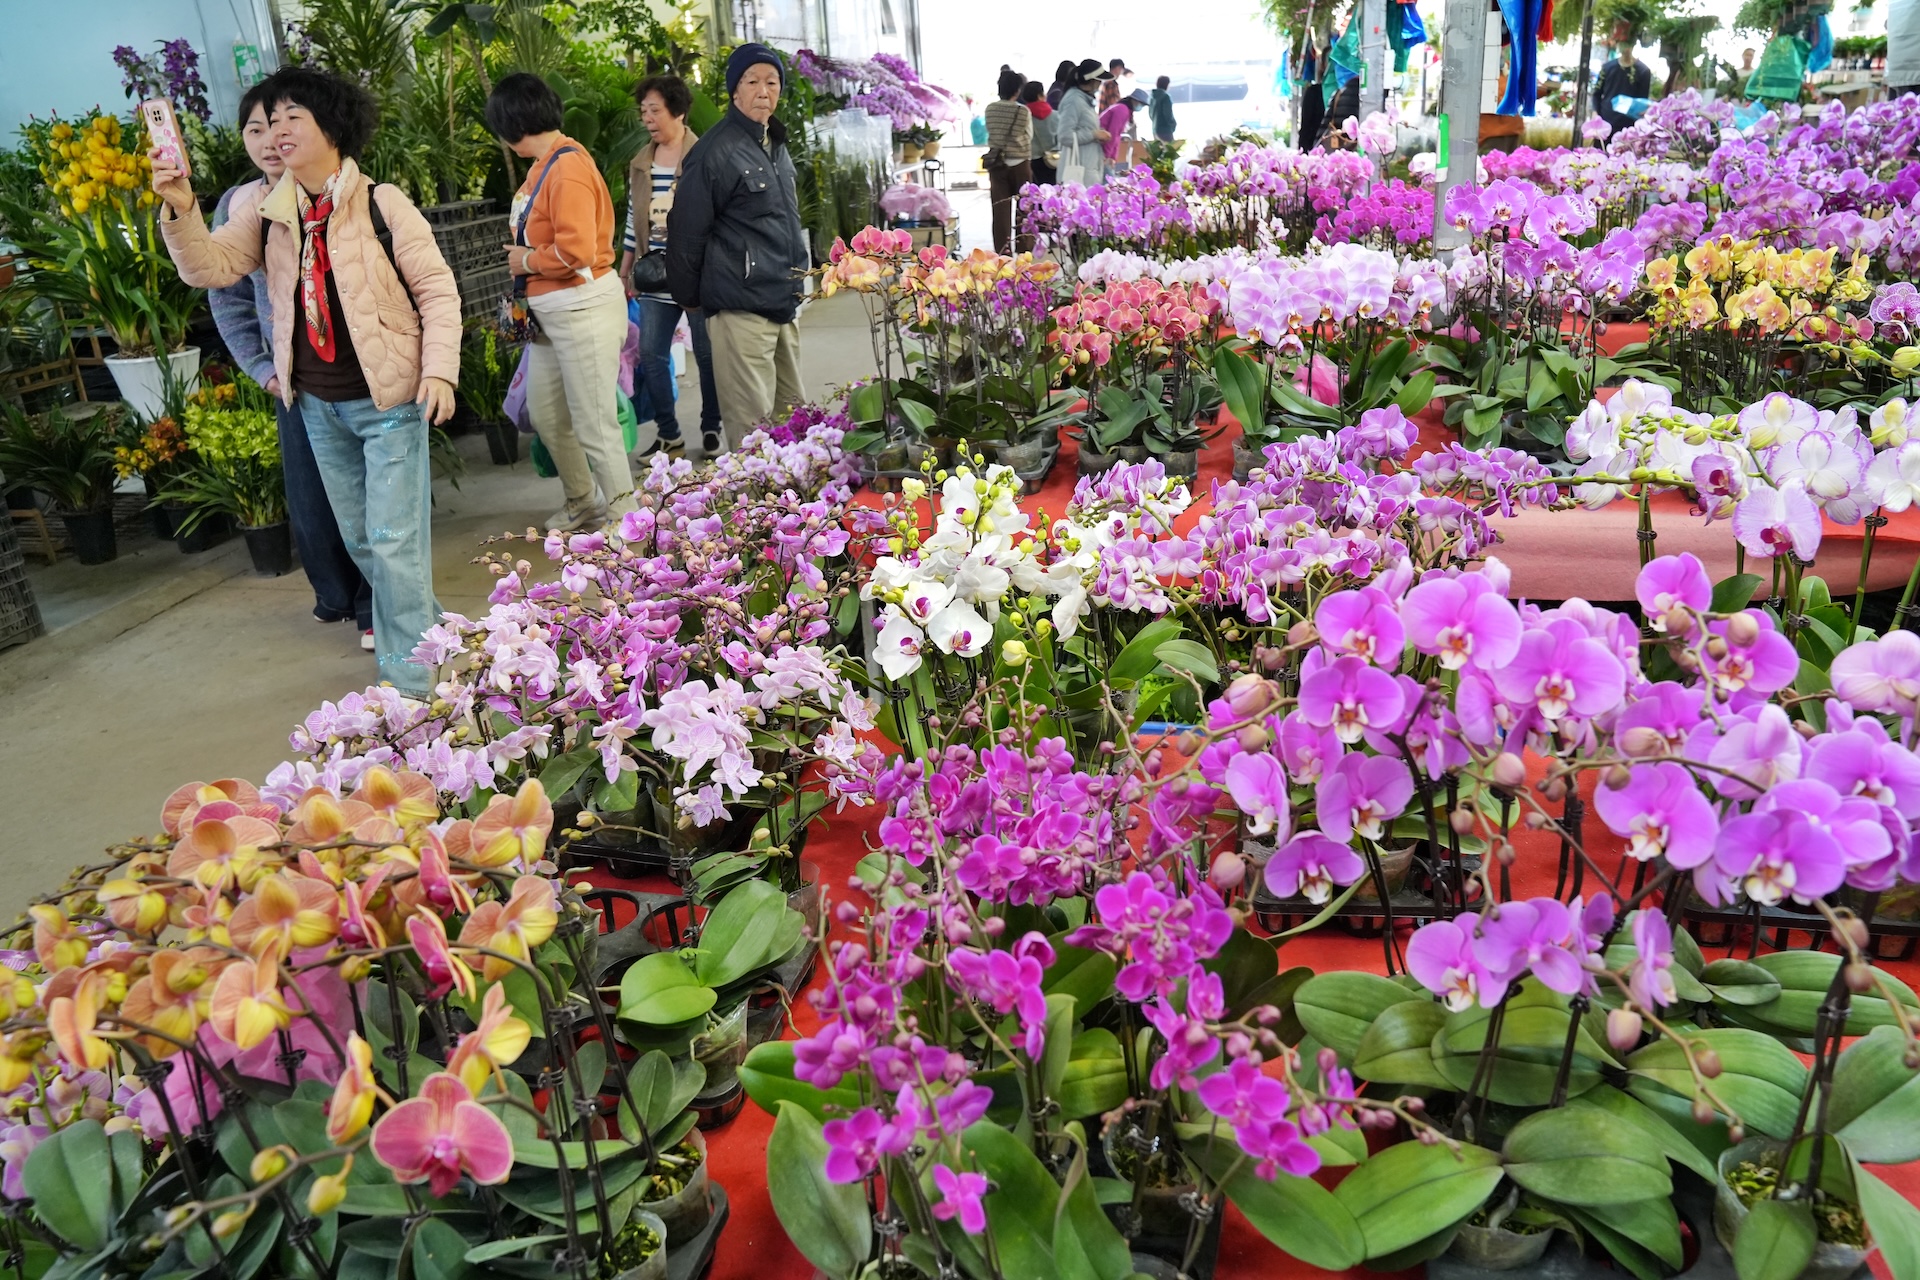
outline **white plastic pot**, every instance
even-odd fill
[[[148,419],[158,417],[163,408],[164,379],[159,357],[114,355],[106,358],[105,363],[113,377],[122,399],[135,414]],[[202,353],[198,347],[188,347],[167,356],[173,376],[184,380],[189,391],[196,385]]]

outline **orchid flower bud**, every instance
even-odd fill
[[[1638,1044],[1643,1031],[1644,1020],[1640,1012],[1627,1008],[1617,1008],[1609,1012],[1606,1025],[1608,1041],[1615,1050],[1623,1054],[1631,1052]]]

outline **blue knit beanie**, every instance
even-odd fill
[[[731,98],[745,72],[754,65],[764,63],[772,65],[781,78],[782,86],[784,90],[784,67],[778,55],[766,45],[752,42],[739,45],[728,58],[725,76],[727,95]]]

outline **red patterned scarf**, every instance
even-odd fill
[[[300,271],[300,297],[309,339],[316,354],[325,362],[333,363],[337,353],[327,296],[327,279],[331,266],[325,237],[329,218],[334,206],[335,187],[339,176],[337,172],[328,181],[322,195],[313,199],[296,184],[302,228]]]

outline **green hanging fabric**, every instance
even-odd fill
[[[1323,77],[1322,87],[1323,101],[1329,105],[1342,87],[1361,71],[1359,6],[1356,4],[1344,32],[1328,53],[1328,59],[1333,65],[1333,73]]]
[[[1798,101],[1812,46],[1798,34],[1780,34],[1770,41],[1745,86],[1747,98],[1783,102]]]

